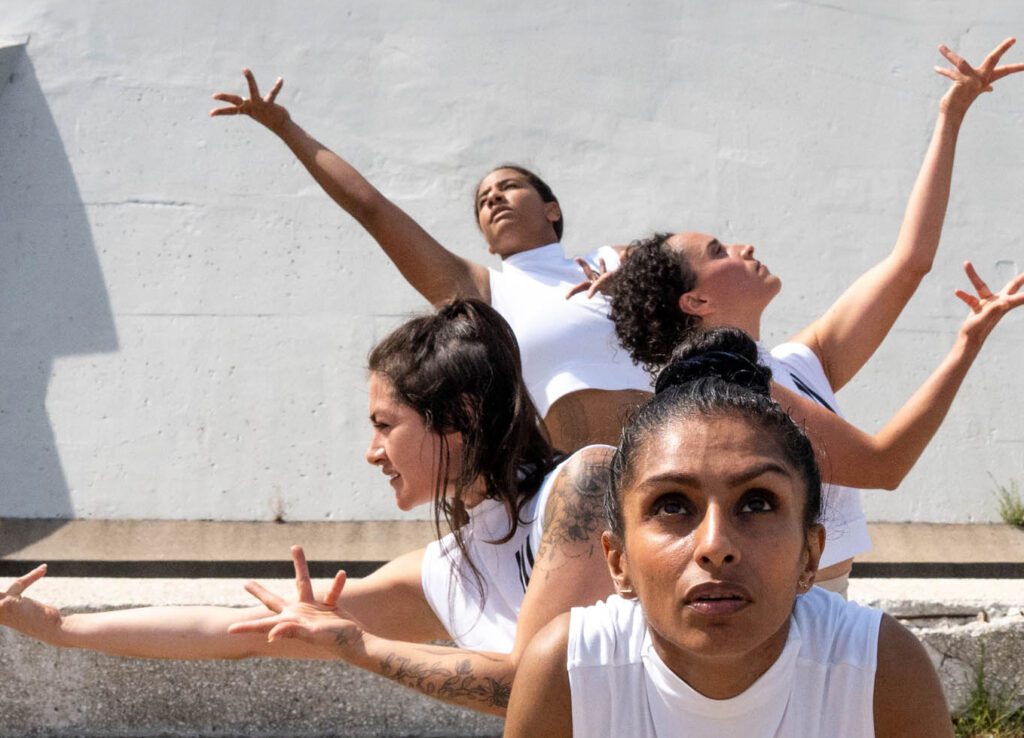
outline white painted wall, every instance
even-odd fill
[[[699,229],[751,243],[787,285],[767,316],[768,340],[779,340],[821,313],[850,280],[888,252],[946,84],[932,72],[941,40],[977,59],[1006,35],[1024,34],[1024,6],[1016,0],[970,4],[951,0],[804,2],[433,2],[93,2],[0,0],[0,37],[31,39],[0,99],[0,515],[98,518],[369,519],[397,517],[387,485],[362,459],[366,431],[364,358],[371,343],[422,303],[351,219],[332,205],[276,139],[247,119],[208,119],[211,91],[243,89],[240,68],[251,64],[261,82],[287,79],[280,99],[307,129],[343,154],[435,235],[463,255],[489,261],[470,213],[474,184],[493,164],[511,159],[539,169],[563,201],[569,251],[631,239],[654,229]],[[906,398],[950,346],[964,310],[952,296],[967,256],[999,283],[1024,265],[1019,234],[1024,196],[1024,82],[1021,77],[979,101],[963,129],[953,195],[938,264],[881,351],[840,399],[852,420],[874,429]],[[1024,317],[1012,316],[1000,326],[938,436],[898,493],[868,493],[869,516],[877,520],[974,521],[996,519],[990,478],[1024,477]]]

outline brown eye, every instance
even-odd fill
[[[774,511],[776,508],[775,496],[767,491],[762,492],[758,491],[754,491],[746,496],[743,501],[740,508],[740,512],[745,513],[762,513]]]
[[[677,495],[665,495],[656,500],[652,508],[653,515],[680,515],[688,512],[685,500]]]

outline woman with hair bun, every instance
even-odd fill
[[[625,429],[612,463],[612,482],[605,500],[609,529],[601,540],[617,593],[604,602],[559,616],[537,634],[526,651],[512,691],[506,723],[505,738],[712,736],[869,738],[937,738],[953,734],[939,679],[921,643],[894,619],[813,586],[826,533],[818,521],[822,505],[820,477],[811,443],[769,393],[770,370],[757,364],[758,348],[737,329],[719,329],[688,344],[659,375],[655,398],[641,408]]]
[[[871,547],[857,488],[896,488],[938,429],[964,377],[990,331],[1006,311],[1020,305],[1022,277],[1012,280],[999,294],[993,294],[968,263],[965,268],[978,296],[956,293],[972,307],[952,352],[883,429],[871,437],[842,422],[834,393],[850,382],[877,348],[933,263],[947,204],[955,144],[961,121],[974,100],[1000,78],[1024,70],[1024,64],[998,66],[999,60],[1015,40],[1007,38],[976,69],[944,46],[939,49],[952,66],[938,72],[954,81],[942,100],[933,138],[910,199],[897,242],[889,256],[857,279],[826,312],[786,342],[762,353],[762,360],[773,369],[779,400],[807,425],[813,442],[826,454],[825,477],[848,488],[835,488],[824,524],[830,530],[818,577],[822,585],[844,593],[854,557]],[[756,256],[752,244],[724,244],[708,233],[661,233],[632,244],[618,272],[597,278],[593,290],[609,280],[614,287],[611,314],[620,340],[636,362],[652,369],[667,363],[673,348],[699,331],[719,326],[735,326],[758,340],[764,310],[781,289],[782,283]]]
[[[261,95],[251,70],[245,69],[249,97],[217,92],[213,98],[228,105],[210,111],[213,116],[248,115],[276,135],[287,145],[327,194],[373,237],[409,284],[435,307],[457,297],[473,297],[491,304],[510,324],[522,349],[524,381],[545,422],[555,448],[570,452],[590,443],[615,443],[626,413],[650,393],[650,379],[616,343],[604,296],[591,303],[583,296],[566,302],[564,294],[578,280],[578,263],[597,268],[617,268],[622,247],[606,246],[573,260],[566,258],[560,245],[564,224],[562,209],[550,187],[534,172],[514,164],[504,164],[489,172],[477,185],[474,200],[475,218],[490,252],[503,260],[500,271],[464,258],[445,248],[399,207],[381,193],[350,164],[306,133],[276,100],[284,81],[279,78],[266,96]]]
[[[509,326],[493,308],[477,300],[459,300],[403,324],[375,346],[369,357],[369,415],[373,430],[365,458],[386,476],[401,510],[431,504],[439,538],[422,550],[403,555],[364,578],[348,580],[341,571],[328,591],[314,597],[302,549],[293,549],[298,599],[289,603],[252,582],[246,588],[266,605],[245,610],[215,607],[168,607],[68,615],[21,595],[46,572],[44,565],[0,591],[0,624],[56,646],[96,650],[120,656],[180,659],[231,659],[249,657],[341,659],[439,699],[484,712],[503,714],[519,658],[533,634],[556,615],[606,597],[613,589],[600,551],[604,489],[607,485],[611,447],[588,447],[566,459],[553,452],[522,382],[518,349]],[[429,644],[439,640],[455,640],[457,648]]]

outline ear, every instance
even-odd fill
[[[706,296],[698,290],[694,289],[681,295],[678,301],[678,306],[682,312],[691,315],[702,318],[710,314],[713,310],[713,306]]]
[[[636,594],[629,576],[627,557],[617,536],[605,530],[602,534],[602,545],[606,558],[610,574],[618,594],[625,599],[636,599]]]
[[[815,524],[807,533],[805,540],[805,562],[798,581],[798,592],[802,593],[808,591],[814,583],[822,552],[825,544],[826,536],[825,528],[819,524]]]
[[[554,223],[560,220],[562,217],[560,206],[558,202],[550,202],[545,204],[545,214],[547,219],[550,223]]]

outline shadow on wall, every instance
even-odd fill
[[[113,351],[119,348],[109,300],[82,200],[63,144],[27,53],[22,53],[0,94],[0,517],[55,519],[51,525],[33,526],[42,535],[61,526],[72,514],[69,492],[46,408],[47,390],[55,357]],[[0,555],[6,554],[15,541],[0,539]]]

